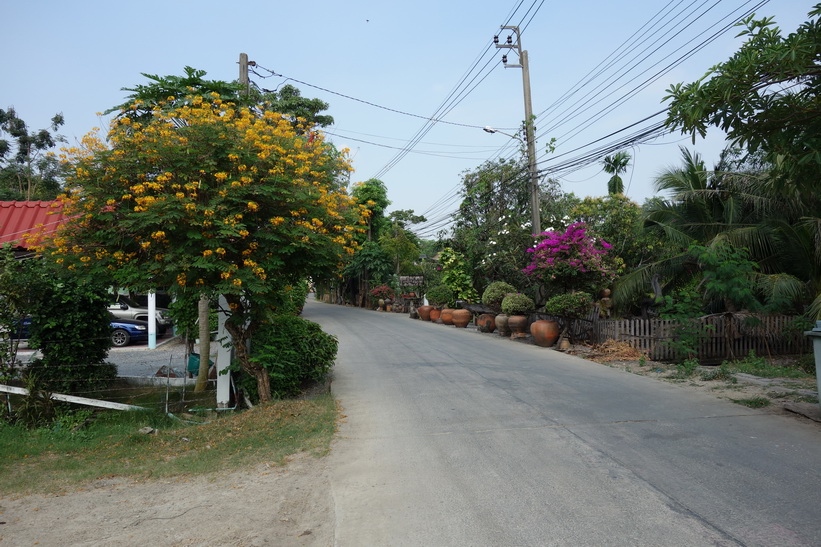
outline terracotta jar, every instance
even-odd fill
[[[509,317],[505,314],[498,314],[495,318],[495,324],[500,336],[507,337],[511,334],[508,324]]]
[[[454,324],[452,315],[454,310],[450,308],[443,309],[440,317],[442,321],[445,325],[448,325],[452,326]]]
[[[436,322],[441,319],[440,318],[442,310],[439,309],[435,307],[433,307],[430,311],[429,313],[430,321],[435,322]]]
[[[532,323],[530,327],[530,332],[533,337],[536,344],[543,347],[550,347],[554,345],[558,339],[559,335],[559,327],[557,321],[545,320],[537,320]]]
[[[420,319],[424,321],[431,321],[430,313],[434,306],[427,305],[423,305],[416,308]]]
[[[511,338],[523,338],[527,336],[528,316],[522,315],[513,315],[508,317],[508,327],[511,332]]]
[[[477,325],[477,329],[481,332],[485,332],[492,333],[496,329],[495,316],[492,314],[481,314],[477,319],[476,323]]]
[[[457,309],[453,310],[452,317],[452,321],[455,327],[460,328],[465,328],[470,322],[472,318],[472,314],[469,310],[463,309]]]

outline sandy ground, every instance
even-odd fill
[[[49,496],[37,495],[0,499],[0,546],[86,546],[96,545],[119,546],[146,545],[179,546],[211,545],[242,546],[272,545],[281,546],[325,546],[334,544],[334,514],[327,460],[297,455],[283,468],[259,467],[223,475],[175,480],[137,482],[122,480],[97,481],[77,490]],[[787,415],[797,419],[821,420],[819,404],[800,401],[801,397],[814,394],[815,380],[800,382],[786,380],[764,381],[744,377],[736,383],[703,381],[696,377],[675,382],[683,388],[702,390],[726,399],[747,399],[766,395],[773,403],[759,411]],[[574,348],[577,355],[617,368],[660,378],[668,374],[659,363],[639,361],[639,356],[618,349],[598,352],[583,348]]]
[[[332,545],[334,523],[329,480],[325,461],[308,456],[296,456],[283,468],[262,467],[223,475],[190,479],[137,482],[121,480],[97,481],[81,489],[59,495],[36,495],[0,500],[0,545],[5,546],[138,546],[191,546],[210,545],[233,546],[307,546]]]

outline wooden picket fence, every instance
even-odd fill
[[[682,328],[698,333],[697,357],[703,363],[719,363],[726,359],[737,359],[748,355],[751,350],[761,356],[801,354],[812,350],[811,341],[802,333],[809,328],[798,317],[781,315],[760,315],[742,317],[722,314],[693,320],[691,324],[683,327],[675,321],[655,318],[651,319],[588,319],[591,342],[598,343],[608,340],[624,341],[641,351],[654,360],[676,360],[686,356],[676,344]]]

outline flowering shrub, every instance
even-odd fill
[[[386,285],[381,285],[371,289],[369,293],[372,298],[379,299],[393,299],[394,295],[394,290],[390,287]]]
[[[618,263],[607,254],[611,247],[606,241],[588,236],[586,224],[576,223],[569,226],[564,233],[556,231],[545,232],[541,234],[544,238],[538,245],[526,251],[533,255],[531,263],[522,271],[527,275],[559,285],[563,290],[575,289],[579,290],[592,289],[609,284],[618,274]]]

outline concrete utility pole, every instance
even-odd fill
[[[524,99],[526,140],[528,159],[528,166],[530,178],[532,225],[531,229],[533,234],[541,234],[540,205],[540,194],[536,164],[535,132],[533,119],[528,56],[528,52],[521,48],[520,32],[518,26],[503,26],[502,29],[511,30],[516,34],[515,44],[512,35],[507,36],[506,43],[499,43],[498,35],[494,36],[494,42],[497,48],[515,49],[521,64],[508,64],[506,53],[502,58],[505,68],[522,68]]]
[[[255,61],[248,61],[248,55],[245,53],[240,53],[239,62],[239,82],[242,86],[241,93],[247,96],[250,92],[249,66],[256,66]]]

